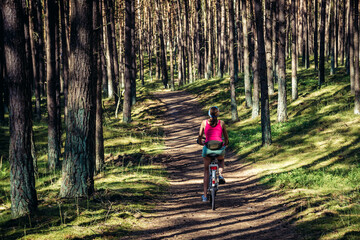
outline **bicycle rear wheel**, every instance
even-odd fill
[[[216,193],[215,189],[211,189],[210,192],[210,199],[212,210],[215,210],[215,199]]]

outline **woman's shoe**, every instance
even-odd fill
[[[226,182],[223,176],[220,175],[219,178],[219,184],[225,184]]]
[[[203,194],[202,196],[202,200],[203,202],[207,202],[208,201],[207,196],[206,198]]]

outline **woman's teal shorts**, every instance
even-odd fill
[[[225,148],[226,148],[224,145],[221,149],[217,150],[211,150],[209,149],[205,146],[204,145],[202,152],[202,157],[206,157],[206,155],[213,153],[214,153],[218,155],[224,156],[225,154]]]

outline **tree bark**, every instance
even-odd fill
[[[349,7],[350,11],[349,18],[349,33],[348,31],[349,37],[349,58],[348,58],[350,74],[351,92],[353,94],[355,94],[355,70],[354,59],[354,55],[356,55],[355,49],[354,36],[354,24],[355,26],[354,18],[354,14],[353,10],[354,6],[354,0],[350,0],[350,4]]]
[[[168,36],[170,55],[170,67],[171,85],[171,90],[174,91],[175,89],[175,83],[174,72],[173,53],[173,14],[172,10],[174,6],[173,7],[173,2],[169,2],[167,3],[168,5]]]
[[[320,33],[320,50],[319,69],[319,86],[321,87],[323,83],[324,85],[325,79],[325,59],[324,55],[325,51],[325,14],[326,4],[326,0],[321,0],[321,14]]]
[[[252,106],[251,88],[250,75],[250,66],[249,55],[250,57],[249,50],[248,27],[247,29],[248,24],[247,21],[248,21],[247,10],[247,1],[249,0],[241,0],[242,2],[242,11],[243,15],[242,15],[243,35],[243,43],[244,55],[243,53],[244,61],[244,79],[245,93],[246,107],[249,108]]]
[[[231,111],[232,121],[237,121],[239,120],[238,116],[237,107],[235,87],[235,83],[237,80],[237,71],[236,73],[237,67],[236,68],[237,62],[237,57],[235,49],[235,30],[234,9],[234,4],[233,0],[228,0],[229,17],[229,21],[230,35],[229,33],[230,40],[229,38],[230,44],[229,46],[230,50],[230,93],[231,103]]]
[[[56,33],[56,29],[58,18],[58,5],[56,0],[48,0],[46,6],[47,12],[46,16],[47,20],[46,29],[46,33],[47,39],[46,43],[47,69],[47,98],[48,120],[48,169],[53,170],[59,166],[60,150],[60,139],[58,126],[58,117],[57,95],[57,86],[59,79],[57,79],[56,66]]]
[[[225,2],[221,1],[220,3],[221,13],[221,23],[218,18],[218,23],[220,22],[221,25],[220,30],[220,42],[218,43],[219,47],[219,60],[218,73],[218,77],[222,78],[224,73],[225,63],[225,54],[226,42],[225,38],[226,32],[226,19]]]
[[[258,117],[260,112],[260,84],[259,80],[258,63],[258,38],[256,29],[255,22],[254,6],[255,2],[251,2],[250,5],[250,10],[251,16],[249,20],[253,37],[253,54],[252,61],[253,81],[253,88],[252,109],[252,119],[254,119]]]
[[[34,38],[34,32],[38,33],[38,27],[36,23],[37,16],[36,5],[36,1],[31,1],[29,5],[28,4],[29,10],[29,29],[31,49],[32,63],[33,78],[34,82],[35,94],[35,109],[36,119],[39,120],[41,119],[41,99],[40,88],[39,69],[37,65],[38,65],[36,60],[38,59],[38,49],[39,51],[38,43]]]
[[[268,84],[266,61],[266,56],[264,38],[264,34],[262,4],[262,0],[255,0],[255,11],[256,21],[255,19],[256,26],[258,46],[258,60],[257,71],[259,72],[259,76],[261,84],[261,115],[262,137],[262,145],[267,146],[271,145],[272,140],[271,139],[270,115],[269,104],[268,89],[267,82]]]
[[[92,1],[80,0],[71,0],[71,26],[70,47],[71,53],[70,58],[71,59],[68,92],[68,114],[66,120],[66,136],[65,157],[63,165],[63,171],[62,182],[60,192],[60,197],[72,198],[77,197],[89,197],[94,191],[94,180],[93,178],[95,161],[95,110],[96,82],[94,82],[93,72],[92,68],[93,64],[92,23]]]
[[[9,151],[10,173],[11,203],[11,211],[14,218],[33,213],[37,207],[37,197],[35,187],[35,182],[33,164],[33,160],[31,154],[31,133],[32,129],[31,112],[31,83],[26,76],[26,60],[24,26],[25,16],[22,12],[22,7],[20,1],[13,1],[8,0],[0,2],[3,19],[3,28],[4,48],[5,62],[7,77],[7,84],[9,89],[10,107],[11,111],[9,116],[10,124],[10,138]]]
[[[96,83],[96,110],[95,143],[95,172],[97,173],[102,172],[105,164],[104,159],[104,150],[103,131],[102,112],[103,114],[102,103],[102,74],[101,54],[102,56],[101,39],[102,30],[101,23],[101,1],[94,1],[93,2],[93,50],[94,48],[93,55],[93,82]]]
[[[196,34],[195,32],[196,38],[196,46],[195,50],[197,67],[198,73],[199,78],[202,78],[204,75],[204,67],[203,69],[204,63],[204,56],[203,35],[204,33],[201,21],[202,17],[202,15],[201,0],[196,0],[195,4],[196,14],[197,14],[196,21]]]
[[[272,27],[271,4],[270,0],[266,0],[265,3],[265,25],[266,29],[265,34],[265,41],[266,59],[267,73],[268,93],[269,95],[273,95],[274,93],[273,73],[272,64],[272,50],[273,46],[272,39]]]
[[[159,33],[158,31],[159,36],[161,51],[161,62],[162,78],[162,82],[164,86],[164,88],[167,88],[168,82],[167,64],[166,57],[166,52],[163,33],[162,15],[161,6],[159,0],[156,0],[156,5],[158,16],[158,27]]]
[[[354,0],[354,5],[353,9],[354,15],[353,33],[354,51],[354,77],[355,75],[354,83],[355,99],[354,114],[359,115],[360,115],[360,90],[359,69],[359,16],[359,0]]]
[[[134,79],[133,72],[132,66],[133,68],[133,61],[135,57],[134,47],[133,44],[135,39],[133,39],[134,36],[133,31],[135,31],[135,24],[133,16],[134,14],[132,4],[132,0],[125,0],[125,40],[124,44],[125,56],[125,73],[124,71],[125,79],[125,87],[123,113],[123,122],[127,123],[131,123],[131,85]]]
[[[68,35],[69,37],[68,26],[68,5],[64,5],[66,4],[64,0],[60,0],[61,23],[61,27],[62,33],[61,31],[62,51],[62,55],[63,75],[64,86],[63,88],[65,104],[65,117],[67,113],[66,105],[67,107],[67,93],[68,89],[69,73],[69,52],[70,48],[69,44],[69,40]]]
[[[314,0],[315,9],[314,12],[315,23],[314,40],[314,58],[315,70],[318,70],[318,0]]]
[[[285,22],[285,0],[280,0],[279,3],[279,61],[278,59],[279,65],[279,69],[278,92],[278,99],[277,118],[278,122],[285,122],[287,119],[287,104],[286,81],[286,72],[285,49],[285,42],[286,34],[285,27],[286,29]]]
[[[292,58],[291,62],[292,70],[292,100],[296,100],[298,97],[298,93],[297,74],[297,44],[296,46],[297,40],[296,20],[296,0],[291,0],[291,7],[292,17],[291,21],[292,37]]]

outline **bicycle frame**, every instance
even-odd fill
[[[219,167],[217,163],[216,164],[216,159],[214,160],[212,160],[211,164],[209,166],[209,174],[210,172],[209,181],[209,189],[211,188],[215,188],[217,191],[218,185],[218,171]]]

